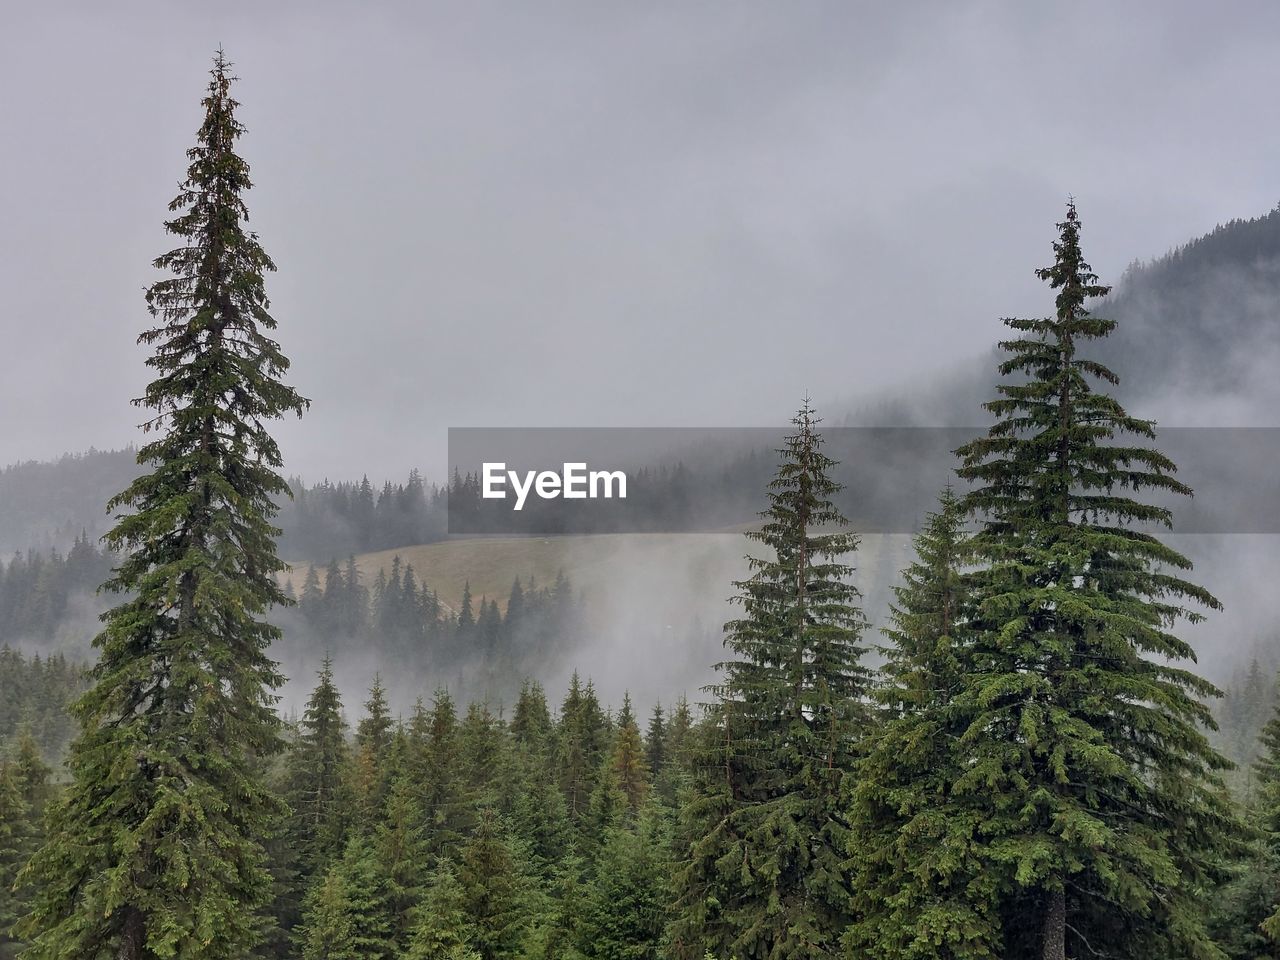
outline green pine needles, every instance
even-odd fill
[[[139,404],[155,412],[145,428],[159,434],[137,457],[150,470],[110,503],[126,511],[106,540],[125,557],[106,587],[128,598],[105,615],[93,687],[75,706],[82,730],[68,760],[73,782],[53,812],[50,839],[26,871],[37,897],[23,926],[30,958],[243,958],[260,933],[259,909],[271,894],[261,842],[281,815],[283,806],[260,782],[256,760],[280,748],[274,691],[282,680],[266,649],[280,633],[263,618],[271,606],[287,602],[274,577],[283,567],[275,551],[274,499],[289,492],[267,423],[287,414],[301,415],[309,403],[281,381],[290,364],[267,333],[276,327],[264,290],[264,275],[275,267],[245,223],[249,167],[233,148],[243,128],[236,119],[229,63],[218,52],[204,102],[205,116],[166,229],[182,243],[154,263],[170,275],[147,290],[147,305],[157,324],[139,337],[155,351],[147,361],[156,373]]]
[[[678,917],[670,932],[676,956],[702,959],[703,955],[780,959],[837,957],[851,906],[844,847],[847,822],[842,802],[843,782],[865,727],[869,672],[861,663],[864,619],[845,558],[856,549],[857,540],[830,499],[840,488],[829,476],[834,462],[822,453],[816,417],[806,401],[794,420],[795,433],[787,438],[761,527],[747,536],[764,547],[763,555],[749,558],[753,576],[737,584],[744,616],[727,624],[725,644],[734,658],[717,666],[723,673],[703,736],[695,794],[685,812],[688,857],[676,881]]]
[[[979,568],[966,579],[970,614],[959,663],[963,680],[950,712],[966,724],[955,743],[962,764],[949,793],[982,814],[974,832],[983,873],[999,881],[1004,956],[1042,956],[1047,960],[1091,954],[1101,948],[1126,958],[1218,957],[1204,930],[1201,892],[1216,874],[1218,858],[1233,848],[1237,827],[1217,773],[1229,765],[1205,738],[1212,719],[1204,700],[1218,691],[1182,665],[1195,654],[1173,631],[1178,620],[1199,621],[1198,608],[1218,608],[1211,594],[1181,576],[1192,564],[1147,529],[1172,524],[1169,510],[1138,499],[1144,490],[1189,494],[1169,459],[1153,448],[1154,424],[1128,415],[1117,401],[1097,387],[1118,382],[1111,370],[1082,354],[1089,343],[1110,333],[1115,322],[1089,314],[1085,302],[1106,293],[1080,252],[1080,220],[1072,203],[1054,244],[1055,262],[1037,273],[1058,293],[1052,318],[1005,321],[1020,337],[1005,342],[999,398],[985,405],[997,420],[986,435],[961,448],[959,476],[975,485],[963,504],[980,522],[971,544]]]

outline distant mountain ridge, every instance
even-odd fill
[[[1152,261],[1133,263],[1115,283],[1111,296],[1093,306],[1095,313],[1117,320],[1116,333],[1096,347],[1095,355],[1121,376],[1120,396],[1140,415],[1156,415],[1164,425],[1187,425],[1197,403],[1211,417],[1223,415],[1254,424],[1275,424],[1280,403],[1280,261],[1280,206],[1259,218],[1232,220]],[[123,489],[137,474],[136,451],[129,449],[70,454],[50,462],[29,461],[0,469],[0,551],[55,546],[65,549],[82,530],[95,538],[107,529],[106,500]],[[996,356],[994,346],[963,363],[924,390],[887,391],[827,416],[831,425],[971,426],[983,422],[982,403],[994,397]],[[992,318],[992,340],[1001,336],[997,320]]]
[[[1153,416],[1166,426],[1219,425],[1214,418],[1228,417],[1227,425],[1280,425],[1280,378],[1276,374],[1280,360],[1280,206],[1259,218],[1232,220],[1152,261],[1134,261],[1119,278],[1100,278],[1114,288],[1108,297],[1089,306],[1094,314],[1116,320],[1117,328],[1109,338],[1086,348],[1090,355],[1108,365],[1120,377],[1119,396],[1138,415]],[[971,426],[985,422],[981,404],[995,397],[997,351],[994,345],[923,390],[891,390],[853,405],[839,422],[843,425]],[[999,340],[1003,329],[993,317],[992,337]],[[1045,311],[1053,307],[1046,287]],[[1194,417],[1197,400],[1205,415]]]

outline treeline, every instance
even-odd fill
[[[281,618],[287,638],[302,637],[309,648],[324,644],[331,648],[355,646],[376,654],[380,663],[398,663],[406,674],[415,678],[468,676],[468,686],[494,696],[518,688],[521,678],[547,666],[584,639],[582,604],[563,572],[548,586],[515,578],[501,606],[498,598],[475,597],[466,583],[457,610],[442,602],[434,589],[418,578],[412,566],[395,555],[388,568],[380,568],[371,585],[365,585],[354,556],[342,564],[332,560],[322,571],[313,565],[306,570],[295,611],[285,611]],[[291,582],[285,592],[294,593]]]
[[[272,936],[259,955],[286,958],[398,958],[555,956],[654,957],[666,924],[674,824],[680,789],[687,779],[693,716],[682,698],[669,713],[657,704],[647,718],[637,717],[628,698],[615,713],[603,708],[591,685],[575,675],[557,711],[551,709],[539,684],[526,682],[509,716],[480,701],[461,708],[442,690],[426,705],[420,699],[406,723],[394,723],[382,687],[376,682],[351,737],[329,663],[325,664],[285,759],[274,769],[274,785],[293,811],[271,850],[276,889]]]
[[[114,562],[113,554],[99,547],[84,531],[75,537],[69,551],[64,554],[55,548],[45,551],[31,550],[16,554],[6,563],[0,562],[0,644],[34,643],[43,646],[66,645],[81,649],[97,629],[96,616],[106,605],[94,595],[98,588],[108,577]],[[68,635],[77,628],[81,635]]]
[[[320,558],[378,551],[441,540],[447,532],[447,491],[435,484],[427,485],[417,470],[413,470],[404,484],[385,483],[376,490],[366,475],[359,483],[324,481],[309,488],[297,477],[289,482],[294,497],[282,502],[278,522],[283,532],[279,541],[280,555],[296,558]]]
[[[19,954],[22,945],[12,934],[13,925],[25,914],[29,898],[17,885],[21,869],[45,839],[44,813],[55,791],[52,781],[52,769],[44,760],[39,746],[28,730],[24,730],[10,742],[0,745],[0,960],[11,960]]]
[[[26,656],[21,651],[5,645],[0,647],[0,751],[21,734],[31,735],[42,755],[52,763],[60,761],[76,730],[75,722],[67,707],[87,687],[87,671],[83,666],[60,655],[44,657],[38,655]]]
[[[49,462],[28,461],[0,468],[0,547],[7,552],[32,548],[46,550],[51,547],[65,549],[84,531],[94,540],[104,532],[108,518],[104,505],[112,494],[127,485],[139,472],[136,449],[128,448],[114,451],[91,450],[82,454],[69,454]]]

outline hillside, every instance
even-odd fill
[[[587,610],[597,616],[637,604],[652,611],[655,620],[710,618],[711,623],[725,618],[732,581],[746,574],[744,558],[751,546],[740,533],[715,534],[628,534],[533,538],[486,538],[458,539],[361,555],[356,558],[364,583],[369,584],[397,558],[413,568],[419,580],[433,588],[448,608],[456,611],[467,583],[474,597],[495,598],[503,610],[514,579],[547,585],[562,572],[587,600]],[[857,557],[857,578],[866,595],[869,612],[876,613],[889,601],[883,586],[894,576],[906,554],[907,538],[903,536],[866,536]],[[289,579],[299,591],[308,564],[294,563]]]

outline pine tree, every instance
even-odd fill
[[[417,915],[406,960],[479,960],[479,954],[471,947],[472,931],[465,909],[464,892],[451,861],[443,858],[437,865],[430,879],[426,894]]]
[[[18,942],[9,937],[11,929],[24,911],[25,899],[17,884],[18,873],[31,852],[30,841],[34,833],[30,808],[23,798],[24,785],[14,764],[3,761],[0,765],[0,957],[7,958],[13,956]]]
[[[462,851],[459,869],[462,906],[472,929],[472,944],[482,960],[505,960],[519,955],[528,919],[525,900],[525,881],[514,857],[502,823],[494,811],[487,809],[482,811],[474,832]]]
[[[365,960],[367,955],[354,942],[354,921],[349,893],[341,873],[335,868],[325,874],[308,898],[305,923],[301,930],[300,943],[302,960]]]
[[[258,937],[259,910],[272,891],[260,841],[282,813],[282,804],[262,787],[253,760],[280,749],[274,691],[283,681],[266,648],[281,632],[262,618],[270,606],[287,602],[275,576],[284,568],[275,551],[274,499],[289,493],[266,422],[305,409],[308,403],[280,380],[289,364],[274,340],[263,276],[275,267],[245,224],[248,166],[233,149],[243,129],[235,117],[230,66],[219,51],[204,102],[205,117],[166,230],[183,243],[154,263],[172,275],[147,290],[147,306],[158,323],[139,338],[156,351],[147,362],[158,374],[138,402],[156,413],[145,427],[162,435],[139,450],[138,461],[151,469],[110,502],[110,509],[130,508],[105,539],[124,556],[106,587],[128,597],[106,615],[92,689],[75,705],[82,731],[69,759],[72,784],[54,813],[48,842],[34,860],[28,876],[38,895],[23,926],[32,959],[177,956],[193,959],[242,957]]]
[[[348,751],[340,694],[334,682],[332,659],[326,656],[318,673],[318,682],[305,707],[299,736],[288,758],[288,799],[292,812],[288,834],[297,852],[304,879],[312,879],[323,874],[344,849],[353,799],[347,779]]]
[[[650,806],[639,821],[611,830],[602,848],[577,935],[582,954],[599,960],[659,960],[669,904],[669,838],[666,827],[656,809]]]
[[[681,957],[700,957],[705,953],[773,960],[835,957],[850,910],[841,783],[865,728],[868,673],[860,663],[864,622],[845,558],[858,544],[831,498],[840,488],[829,476],[834,462],[822,453],[816,418],[807,401],[793,420],[796,430],[786,441],[761,528],[747,535],[765,548],[765,555],[748,558],[754,575],[738,584],[744,616],[726,625],[726,645],[736,658],[718,665],[724,677],[716,688],[709,734],[685,823],[689,847],[677,880],[676,918],[672,930],[674,953]]]
[[[1005,883],[1005,952],[1057,960],[1104,945],[1126,958],[1220,956],[1205,934],[1202,890],[1218,876],[1217,858],[1230,855],[1239,834],[1217,774],[1228,765],[1205,738],[1214,721],[1201,698],[1218,695],[1213,686],[1182,666],[1195,652],[1172,632],[1180,619],[1200,620],[1196,607],[1217,609],[1217,599],[1181,576],[1192,564],[1141,526],[1170,526],[1170,511],[1136,499],[1142,489],[1189,495],[1172,462],[1152,447],[1154,424],[1132,417],[1095,383],[1116,384],[1112,371],[1080,353],[1081,347],[1112,332],[1115,322],[1091,315],[1084,304],[1107,293],[1081,255],[1079,218],[1072,203],[1059,229],[1053,265],[1037,272],[1058,293],[1053,317],[1004,321],[1020,336],[1004,343],[999,398],[985,405],[996,421],[986,435],[961,448],[959,476],[975,484],[964,505],[984,519],[973,540],[980,567],[971,580],[976,630],[961,659],[965,685],[955,700],[969,724],[957,747],[967,752],[968,769],[955,788],[986,800],[984,866]]]
[[[358,958],[362,960],[393,960],[398,955],[393,940],[393,925],[384,879],[380,873],[373,843],[368,837],[358,834],[351,838],[341,859],[334,864],[309,897],[298,939],[303,948],[304,960],[312,958]]]
[[[965,754],[954,747],[969,722],[955,704],[963,676],[959,650],[968,629],[963,577],[968,549],[960,500],[948,487],[915,540],[916,560],[905,570],[886,633],[891,643],[884,648],[883,683],[876,693],[881,706],[879,727],[853,781],[848,852],[854,865],[854,921],[845,938],[853,955],[900,960],[977,960],[1001,956],[1001,934],[993,876],[985,870],[975,851],[983,820],[982,807],[953,790],[966,771]]]

